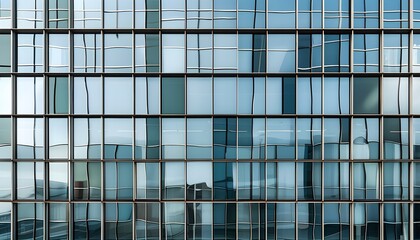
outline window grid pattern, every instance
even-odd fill
[[[73,0],[0,0],[0,178],[0,238],[73,239],[246,239],[420,239],[420,97],[420,56],[419,1],[395,0],[290,0],[280,3],[273,0]]]

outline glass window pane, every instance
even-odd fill
[[[213,58],[214,64],[214,73],[219,72],[223,73],[228,72],[230,73],[238,71],[238,44],[237,40],[238,36],[235,34],[213,34],[214,42],[214,60]],[[232,1],[221,0],[217,0],[220,2],[224,1],[228,2]],[[232,0],[235,1],[237,0]]]
[[[298,3],[298,27],[301,28],[321,28],[322,26],[322,0],[299,0]]]
[[[105,114],[133,114],[133,79],[126,77],[108,77],[104,79],[105,110]]]
[[[43,28],[44,26],[43,22],[44,14],[44,0],[16,0],[16,6],[17,12],[16,16],[17,22],[17,27],[20,28],[27,28],[31,29],[38,28]]]
[[[48,38],[49,44],[49,71],[52,72],[68,72],[69,70],[69,39],[68,35],[64,34],[49,34]]]
[[[101,0],[74,0],[73,6],[74,10],[74,28],[85,28],[89,29],[100,28],[102,25]]]
[[[379,35],[373,34],[353,34],[353,43],[354,47],[353,54],[353,67],[355,72],[379,72]]]
[[[295,213],[295,204],[293,203],[277,203],[275,204],[276,210],[274,214],[275,214],[275,223],[276,227],[275,231],[278,237],[282,239],[294,239],[295,237],[295,222],[296,224],[295,218],[296,214]]]
[[[11,39],[10,34],[0,34],[0,52],[3,52],[0,56],[0,72],[11,72]],[[2,11],[2,2],[0,2],[0,23],[2,22],[1,18],[3,18]]]
[[[350,5],[350,1],[348,0],[330,0],[327,2],[324,1],[324,28],[335,28],[333,29],[349,28],[350,20],[349,11]]]
[[[17,178],[16,182],[17,194],[17,199],[38,199],[42,200],[44,197],[44,163],[40,162],[18,162],[16,166],[16,172]]]
[[[214,114],[236,114],[237,97],[236,96],[237,82],[237,78],[214,78]]]
[[[408,72],[408,34],[384,34],[383,39],[384,37],[383,56],[383,67],[384,72]],[[400,0],[403,1],[405,0]]]
[[[187,89],[186,87],[187,95],[187,114],[212,114],[212,95],[213,91],[212,90],[213,82],[212,78],[198,78],[189,77],[187,80]]]
[[[413,158],[416,159],[420,159],[420,119],[418,118],[413,118],[412,121],[412,128],[411,133],[413,148]]]
[[[383,9],[384,13],[383,14],[384,22],[383,24],[385,28],[408,28],[408,24],[409,14],[408,16],[409,1],[407,0],[384,0],[383,5]]]
[[[68,163],[64,162],[54,162],[49,163],[49,197],[50,200],[67,200],[68,198]]]
[[[16,133],[17,151],[17,159],[44,159],[44,118],[18,118],[17,121]]]
[[[153,0],[136,0],[134,1],[135,11],[135,28],[158,28],[160,23],[159,10],[160,9],[159,5],[159,1]]]
[[[214,28],[236,28],[237,18],[237,0],[214,0],[214,14],[213,12],[214,20]]]
[[[299,162],[297,165],[297,180],[298,196],[298,200],[321,200],[321,196],[322,188],[321,190],[322,174],[322,167],[321,163],[317,162],[313,163],[314,162]]]
[[[114,200],[129,200],[133,199],[133,164],[129,162],[106,162],[104,168],[104,177],[105,175],[104,183],[105,199]]]
[[[206,119],[202,118],[187,118],[187,159],[212,159],[212,133],[213,131],[212,126],[213,126],[211,118]]]
[[[381,1],[375,0],[354,0],[353,4],[354,6],[354,22],[353,24],[355,28],[378,28],[379,24],[379,2]]]
[[[133,2],[128,0],[104,0],[104,28],[132,28],[132,18]]]
[[[296,205],[297,209],[297,222],[298,236],[303,239],[321,239],[322,233],[322,207],[321,203],[299,203]]]
[[[135,113],[138,114],[160,114],[160,98],[161,100],[160,91],[160,79],[157,77],[146,77],[148,78],[140,77],[136,77],[135,80],[135,102],[136,106]]]
[[[239,78],[238,83],[238,114],[265,114],[265,89],[266,91],[265,82],[265,78]]]
[[[135,145],[136,143],[135,152],[135,159],[158,159],[160,150],[160,126],[158,118],[137,118],[135,121],[136,126],[135,127],[136,131],[135,138]]]
[[[12,163],[10,162],[1,162],[0,165],[0,199],[3,200],[9,200],[11,199],[12,187],[12,171],[13,173],[12,167]]]
[[[73,98],[73,104],[74,114],[98,114],[102,113],[102,79],[99,77],[74,77],[73,80],[74,93]]]
[[[297,79],[297,97],[298,95],[297,103],[298,101],[297,112],[299,114],[321,114],[321,105],[322,97],[321,90],[322,92],[321,82],[321,78],[317,77],[302,77]]]
[[[187,162],[187,177],[186,186],[187,196],[187,200],[212,200],[212,190],[213,186],[212,173],[212,162]]]
[[[69,154],[68,151],[68,119],[66,118],[50,118],[49,121],[49,158],[63,159],[67,159]]]
[[[324,239],[331,240],[336,239],[339,234],[341,239],[350,239],[350,204],[346,203],[328,203],[324,205]]]
[[[324,163],[324,186],[323,184],[324,191],[324,199],[329,200],[348,200],[350,197],[350,180],[349,163],[342,162],[340,163],[334,162],[336,163]]]
[[[16,96],[17,114],[44,114],[44,78],[40,77],[18,77],[16,80]]]
[[[159,167],[159,163],[136,163],[137,183],[137,192],[136,199],[159,199],[160,184]]]
[[[162,199],[169,200],[181,200],[185,199],[185,166],[184,162],[162,162]]]
[[[181,29],[185,28],[185,5],[186,5],[184,0],[162,0],[162,18],[161,20],[162,24],[162,28],[172,28]]]
[[[265,28],[265,17],[266,5],[266,1],[262,0],[242,0],[238,1],[238,28],[251,29],[261,28]]]
[[[192,29],[208,29],[212,28],[213,2],[212,0],[187,0],[187,28]]]
[[[378,239],[380,236],[380,207],[378,203],[356,203],[353,208],[354,221],[354,238],[357,239],[369,238],[370,239]]]
[[[75,162],[73,166],[73,198],[76,200],[101,200],[101,164],[98,162]]]
[[[163,77],[162,80],[162,114],[185,114],[185,78],[173,78]]]
[[[353,121],[352,132],[353,130],[353,137],[352,141],[353,145],[353,159],[379,159],[379,119],[371,118],[354,118]]]
[[[291,34],[268,34],[268,64],[267,68],[268,68],[267,72],[295,72],[295,35]]]
[[[267,159],[295,159],[295,119],[289,118],[267,118]]]
[[[105,126],[104,147],[104,159],[132,159],[133,131],[133,124],[131,118],[106,118],[104,121]]]
[[[162,159],[184,159],[186,155],[185,152],[186,133],[185,128],[186,128],[185,123],[185,118],[162,118]]]
[[[363,78],[357,77],[353,79],[353,89],[354,87],[353,94],[353,113],[358,114],[375,114],[379,113],[379,78]]]
[[[384,143],[383,148],[383,155],[384,159],[409,159],[408,138],[408,118],[384,118],[383,127],[383,139]]]
[[[54,114],[65,114],[69,113],[69,92],[68,88],[69,88],[68,78],[66,77],[50,77],[49,80],[49,113]]]
[[[73,49],[73,56],[74,72],[102,72],[102,38],[100,34],[74,34],[73,37],[74,44]]]
[[[349,108],[350,96],[350,81],[348,77],[339,77],[341,78],[333,77],[324,77],[323,94],[324,92],[324,114],[349,114],[350,106]]]
[[[236,198],[237,175],[236,164],[235,162],[214,162],[213,165],[213,200],[235,200]]]
[[[17,52],[17,72],[44,72],[44,67],[43,63],[44,59],[44,38],[42,34],[18,34],[17,37],[18,41],[17,46],[18,47]]]
[[[44,203],[18,203],[16,209],[17,214],[16,220],[16,224],[17,232],[16,234],[18,239],[43,239],[44,229]]]
[[[324,127],[323,131],[324,135],[324,159],[326,160],[345,159],[349,159],[350,129],[350,120],[347,118],[324,118]]]
[[[74,238],[87,239],[94,239],[101,235],[101,203],[74,203],[73,206],[74,210],[73,221],[73,234]]]
[[[350,45],[349,34],[324,34],[324,72],[349,72],[349,65],[350,57],[349,53]],[[348,1],[346,0],[337,0],[340,1]]]
[[[135,72],[159,72],[160,67],[159,60],[159,55],[160,57],[159,51],[160,47],[159,40],[159,34],[135,34]]]
[[[288,0],[280,1],[272,0],[268,0],[268,28],[295,28],[295,0]]]
[[[214,118],[213,121],[213,151],[214,149],[213,156],[214,159],[236,159],[237,153],[236,155],[237,149],[237,118]]]
[[[11,114],[12,112],[12,79],[9,77],[0,77],[0,88],[2,92],[1,91],[0,98],[0,114]],[[0,64],[1,66],[1,62]]]
[[[135,225],[137,239],[159,239],[160,233],[161,222],[160,217],[161,214],[160,209],[160,202],[154,202],[152,203],[136,203],[136,227]]]
[[[68,238],[69,216],[69,205],[66,203],[51,203],[50,202],[48,211],[49,215],[49,239],[66,239]]]
[[[408,114],[408,96],[409,91],[408,84],[408,78],[399,77],[401,78],[384,77],[382,80],[382,93],[384,97],[382,107],[383,105],[383,114]]]
[[[0,118],[0,158],[11,159],[12,157],[11,151],[12,149],[12,120],[9,118]]]
[[[102,132],[102,123],[101,119],[97,118],[74,118],[73,133],[73,157],[76,159],[101,159],[101,154]]]
[[[187,235],[188,239],[204,239],[208,240],[212,239],[213,228],[212,227],[212,216],[213,212],[211,203],[200,203],[187,203],[186,213],[187,229]]]
[[[298,72],[320,72],[322,68],[321,64],[322,62],[322,36],[319,34],[299,34],[298,39]]]
[[[236,226],[236,220],[237,212],[236,203],[214,203],[213,206],[213,235],[214,239],[236,239],[236,235],[237,231]]]
[[[185,73],[185,36],[182,34],[162,34],[162,72],[169,73]],[[171,2],[175,0],[166,0]],[[174,59],[178,59],[175,62]]]
[[[133,43],[131,34],[104,34],[104,58],[105,72],[132,72],[132,47]]]
[[[104,213],[105,217],[104,226],[105,227],[104,232],[104,239],[132,239],[133,232],[132,228],[133,224],[133,215],[132,213],[133,209],[133,205],[130,203],[106,203],[104,206]]]
[[[379,199],[380,195],[379,194],[380,189],[379,188],[379,165],[376,163],[354,163],[353,166],[353,183],[354,199],[361,199],[372,200]]]
[[[209,34],[187,34],[187,72],[200,73],[211,73],[212,71],[213,58],[212,45],[212,36]]]
[[[0,23],[0,28],[10,28],[12,25],[11,11],[12,1],[10,0],[0,0],[0,16],[1,14]]]
[[[49,7],[48,18],[49,16],[48,22],[49,20],[49,28],[67,28],[68,26],[68,18],[69,20],[68,11],[69,7],[68,5],[68,1],[66,0],[59,0],[61,1],[53,0],[49,0],[48,5],[49,3],[48,9]]]
[[[322,142],[321,144],[322,139],[321,120],[320,118],[301,118],[297,120],[298,135],[297,133],[298,141],[298,159],[322,159],[321,148]]]

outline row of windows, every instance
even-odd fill
[[[389,115],[404,114],[420,114],[420,96],[416,93],[420,91],[420,78],[396,77],[297,77],[239,77],[161,77],[75,77],[71,78],[65,77],[16,77],[13,82],[10,77],[0,77],[0,88],[2,89],[0,111],[0,115],[9,115],[15,113],[20,115],[35,114],[75,114],[82,115],[87,114],[154,115],[160,114],[223,115],[265,115],[297,114],[302,115],[316,114],[337,115],[360,114],[384,114]]]
[[[15,119],[16,133],[15,141],[12,145],[12,122],[10,118],[0,118],[0,158],[8,159],[12,158],[12,149],[18,159],[154,159],[316,159],[332,160],[337,159],[420,159],[420,119],[414,118],[411,125],[413,130],[409,130],[409,118],[384,118],[382,125],[379,118],[353,118],[351,124],[349,118],[298,118],[238,118],[162,118],[160,123],[159,118],[120,118],[105,118],[103,124],[101,118],[72,118],[72,144],[69,148],[69,123],[67,118],[50,118],[46,121],[42,118],[19,118]],[[410,134],[412,138],[413,154],[411,158],[409,139]]]
[[[71,10],[68,0],[15,0],[16,6],[16,28],[44,28],[44,17],[46,21],[45,27],[52,28],[67,28],[71,26],[75,28],[167,28],[188,29],[233,28],[257,29],[264,28],[276,29],[289,28],[325,28],[344,29],[349,28],[352,21],[354,28],[380,28],[380,5],[383,5],[383,19],[382,24],[384,28],[408,28],[412,18],[412,27],[416,28],[420,27],[420,3],[415,0],[411,10],[414,14],[410,20],[409,13],[409,0],[353,0],[352,17],[350,12],[351,0],[343,0],[284,0],[280,1],[272,0],[223,0],[106,0],[77,0],[73,1]],[[1,28],[12,28],[12,0],[0,0]],[[69,19],[70,13],[74,14],[73,19]]]
[[[412,163],[414,173],[410,174],[410,164],[406,162],[386,162],[382,163],[368,162],[356,162],[352,163],[344,162],[290,162],[286,161],[274,162],[205,162],[201,161],[179,162],[169,161],[160,163],[154,162],[138,162],[134,164],[129,162],[90,162],[74,161],[71,171],[67,162],[24,162],[16,162],[14,178],[12,175],[12,162],[0,162],[1,171],[0,194],[0,200],[9,200],[13,198],[19,200],[40,200],[63,201],[71,199],[76,200],[183,200],[278,200],[302,201],[313,200],[340,201],[383,200],[387,201],[398,200],[420,200],[420,162]],[[69,191],[69,172],[71,172],[71,187]],[[16,195],[12,197],[13,188]],[[16,179],[13,185],[12,178]]]
[[[299,34],[296,44],[295,34],[165,34],[161,34],[161,42],[158,34],[135,34],[133,39],[133,34],[112,34],[108,33],[103,35],[99,34],[73,34],[73,49],[69,49],[69,34],[47,34],[48,40],[48,62],[44,57],[44,34],[17,34],[17,57],[14,69],[18,72],[44,72],[44,63],[47,72],[69,72],[84,73],[107,72],[131,72],[196,73],[208,73],[267,72],[271,73],[286,72],[350,72],[350,55],[353,55],[353,72],[379,72],[381,67],[383,72],[409,72],[409,34],[383,34],[382,60],[380,62],[380,39],[378,34],[353,34],[353,52],[350,53],[351,34]],[[10,55],[12,46],[9,34],[0,34],[0,51],[4,53],[0,58],[0,72],[9,72],[13,69]],[[420,72],[420,34],[414,34],[412,44],[412,59],[411,63],[413,72]],[[73,54],[72,66],[70,70],[70,50]]]
[[[409,204],[403,203],[388,203],[381,205],[377,203],[357,203],[353,204],[343,203],[223,203],[138,203],[134,205],[127,203],[75,203],[71,205],[64,203],[19,203],[14,205],[16,214],[11,220],[11,203],[0,203],[2,220],[0,224],[0,236],[4,239],[11,239],[11,222],[15,223],[15,236],[19,239],[28,238],[43,239],[45,233],[48,239],[67,239],[70,231],[74,239],[101,239],[101,234],[104,239],[243,239],[304,239],[349,239],[352,230],[354,239],[405,239],[418,239],[420,235],[420,220],[418,216],[420,212],[420,204],[414,204],[414,218],[410,215]],[[68,212],[71,206],[73,216]],[[413,223],[412,236],[410,223]]]

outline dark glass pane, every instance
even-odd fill
[[[375,114],[379,113],[379,82],[378,78],[354,78],[353,107],[353,112],[356,114]]]
[[[185,114],[185,78],[162,78],[162,114]]]

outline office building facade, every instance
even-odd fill
[[[0,239],[373,239],[420,239],[420,29],[420,1],[416,0],[0,0]]]

